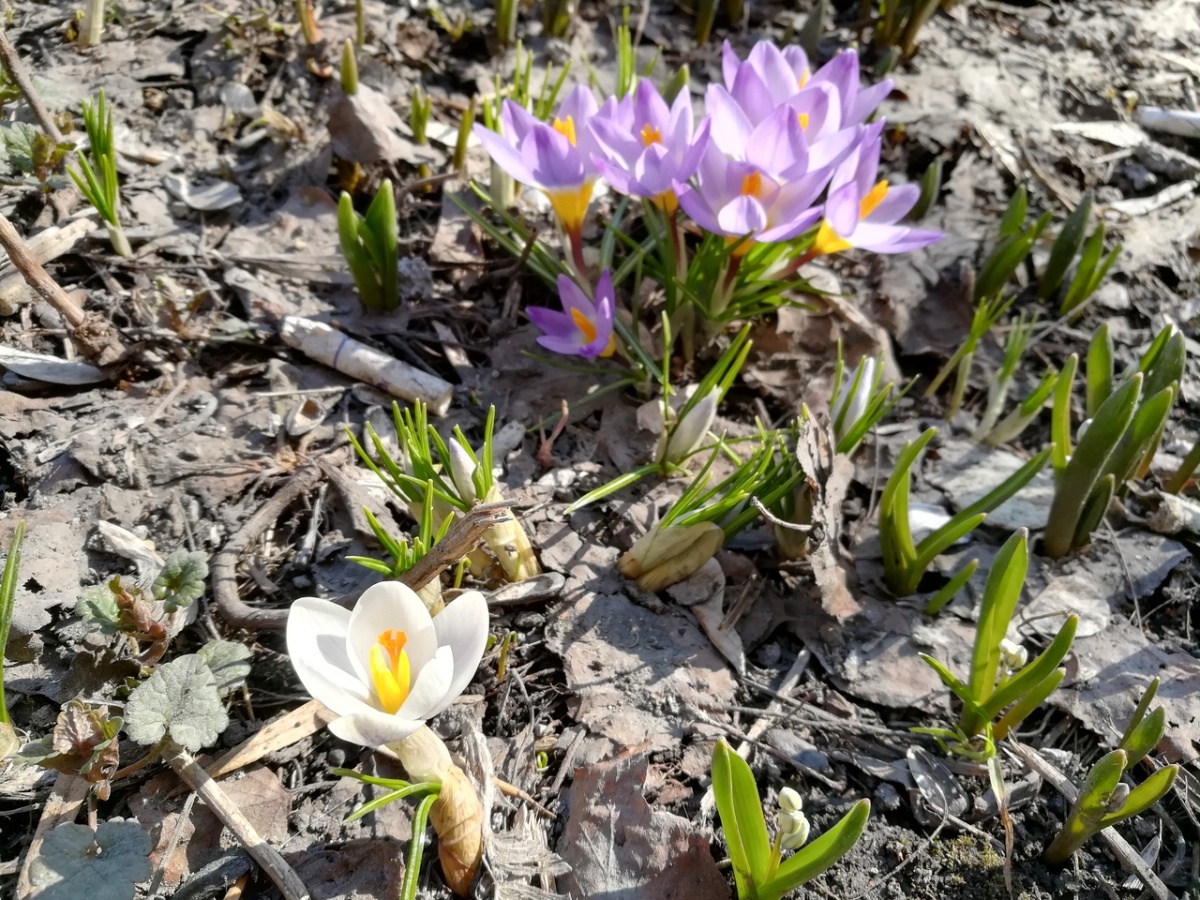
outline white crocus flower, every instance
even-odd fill
[[[674,428],[665,430],[660,446],[659,461],[675,464],[680,464],[696,449],[707,436],[714,422],[721,394],[721,388],[715,387],[695,404],[692,408]]]
[[[485,648],[489,622],[487,602],[477,590],[464,593],[431,618],[423,602],[410,588],[397,582],[383,582],[366,589],[353,611],[319,598],[301,598],[292,604],[287,625],[287,649],[293,665],[309,694],[341,717],[329,724],[330,731],[344,740],[374,748],[407,738],[461,694],[474,676]]]

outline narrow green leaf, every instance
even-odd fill
[[[1061,668],[1055,670],[1009,708],[994,726],[993,731],[994,737],[999,740],[1007,736],[1011,730],[1017,727],[1053,693],[1065,676],[1066,670]]]
[[[927,654],[921,653],[920,658],[933,668],[940,678],[945,686],[949,688],[964,704],[977,704],[970,688],[953,674],[944,664]]]
[[[1072,453],[1071,402],[1078,359],[1077,354],[1071,354],[1067,359],[1057,379],[1052,410],[1051,437],[1054,446],[1053,459],[1053,467],[1056,472],[1060,472],[1065,468]]]
[[[1072,547],[1080,547],[1088,543],[1093,532],[1099,525],[1111,504],[1114,495],[1116,482],[1113,475],[1109,474],[1101,477],[1091,491],[1081,509],[1075,532],[1072,538]]]
[[[1022,231],[1027,212],[1027,192],[1023,186],[1018,186],[1008,204],[999,226],[999,232],[1002,237],[1018,235]]]
[[[1002,685],[983,702],[982,706],[985,718],[989,721],[993,719],[1019,698],[1032,690],[1052,674],[1060,665],[1072,646],[1079,620],[1078,615],[1071,615],[1064,622],[1051,644],[1023,668]]]
[[[1103,245],[1106,229],[1102,220],[1096,229],[1086,242],[1080,255],[1075,273],[1063,297],[1059,310],[1060,316],[1066,316],[1080,308],[1099,285],[1095,277],[1103,251]]]
[[[1083,504],[1090,495],[1110,455],[1132,420],[1140,393],[1143,375],[1136,373],[1121,384],[1101,406],[1067,465],[1060,474],[1044,535],[1044,547],[1047,556],[1053,559],[1061,558],[1071,549]]]
[[[738,897],[756,897],[767,876],[771,855],[771,847],[757,785],[749,765],[722,739],[715,745],[712,766],[712,779],[715,802],[724,832],[738,887]]]
[[[1159,744],[1165,731],[1165,709],[1160,706],[1143,719],[1126,734],[1118,746],[1126,752],[1128,759],[1127,767],[1131,767],[1141,760]]]
[[[1023,589],[1028,564],[1027,530],[1022,528],[1017,530],[1004,544],[993,562],[984,591],[976,634],[969,684],[972,696],[981,704],[994,693],[1001,655],[1000,641],[1004,638]],[[984,725],[981,721],[974,728],[968,728],[964,718],[964,730],[973,735]]]
[[[1038,296],[1042,299],[1048,298],[1061,284],[1071,262],[1075,257],[1083,243],[1093,208],[1093,196],[1089,191],[1065,222],[1052,248],[1051,254],[1039,279]]]
[[[1089,345],[1086,366],[1086,413],[1088,418],[1094,417],[1100,406],[1112,392],[1114,373],[1113,343],[1108,324],[1104,323],[1098,329]]]
[[[961,588],[967,583],[978,567],[979,563],[978,559],[972,559],[941,588],[926,604],[924,611],[925,615],[934,616],[951,601]]]
[[[601,486],[589,492],[574,502],[563,513],[568,515],[635,483],[642,478],[659,470],[659,466],[655,464],[643,466],[624,474]]]

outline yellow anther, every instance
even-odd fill
[[[411,676],[409,660],[404,648],[408,638],[403,630],[389,630],[380,634],[370,652],[369,665],[373,684],[382,709],[389,714],[395,714],[406,700],[410,689]]]
[[[572,147],[576,145],[576,133],[575,124],[572,116],[568,115],[565,119],[555,118],[552,123],[553,129],[567,138]]]
[[[798,117],[802,130],[807,129],[810,121],[810,117],[808,113],[800,113]]]
[[[860,218],[865,218],[878,207],[888,194],[889,186],[887,180],[881,180],[863,197],[860,203]]]
[[[662,143],[662,137],[661,133],[658,129],[647,123],[642,128],[640,134],[643,144],[647,147],[653,144]]]

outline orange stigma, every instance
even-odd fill
[[[762,186],[762,178],[761,173],[756,170],[750,174],[744,176],[741,188],[741,195],[757,197],[761,196]]]
[[[661,133],[658,129],[647,123],[641,130],[640,135],[644,146],[648,147],[653,144],[662,143],[662,137]]]
[[[595,324],[590,320],[586,316],[582,311],[577,308],[572,308],[569,312],[570,317],[575,325],[585,338],[587,343],[594,342],[598,334]]]
[[[888,194],[889,186],[887,179],[879,181],[860,201],[860,218],[865,218],[878,207]]]

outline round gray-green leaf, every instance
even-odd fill
[[[201,647],[197,654],[208,666],[215,676],[220,696],[225,696],[245,683],[251,671],[251,650],[243,644],[222,640],[213,640]]]
[[[126,731],[131,739],[146,746],[156,744],[165,737],[192,753],[215,742],[228,723],[228,717],[221,700],[216,677],[201,657],[191,654],[160,665],[150,677],[132,692],[125,708]]]
[[[70,823],[59,825],[48,833],[38,855],[31,861],[29,873],[36,900],[75,900],[85,895],[91,900],[131,900],[135,895],[135,885],[148,880],[153,872],[148,857],[152,847],[150,837],[132,822],[102,822],[94,832],[85,825]]]

